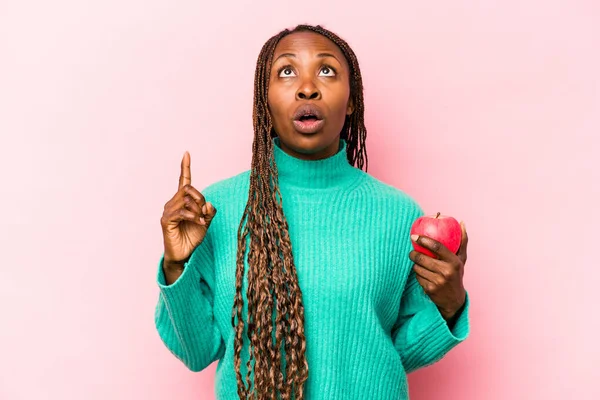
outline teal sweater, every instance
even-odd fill
[[[469,334],[469,297],[452,330],[417,281],[408,255],[412,248],[409,231],[414,220],[423,215],[421,207],[405,193],[350,165],[346,156],[346,142],[340,139],[340,151],[335,155],[319,161],[304,161],[291,156],[281,150],[279,139],[274,138],[274,154],[279,173],[279,181],[305,312],[306,355],[309,369],[305,390],[306,400],[369,399],[408,399],[407,373],[439,360]],[[166,286],[162,269],[163,254],[159,262],[157,278],[160,291],[155,314],[156,328],[166,347],[192,371],[200,371],[217,360],[215,395],[217,399],[237,399],[237,386],[234,365],[234,329],[232,325],[232,310],[235,292],[235,278],[238,228],[247,199],[249,187],[249,171],[207,186],[202,192],[218,211],[203,242],[195,249],[178,281]],[[247,343],[242,354],[242,376],[246,375]],[[246,279],[243,286],[245,320],[247,319]]]

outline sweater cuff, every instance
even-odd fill
[[[445,354],[468,337],[470,330],[468,315],[470,302],[467,292],[464,308],[451,330],[446,321],[437,308],[430,309],[434,315],[430,330],[425,334],[414,344],[408,353],[407,365],[411,365],[419,360],[411,360],[412,356],[427,360],[438,360],[440,354]]]
[[[425,346],[427,348],[431,348],[437,346],[441,346],[447,348],[451,348],[463,341],[468,337],[470,330],[469,318],[468,318],[470,302],[468,293],[467,292],[464,306],[461,311],[451,330],[447,322],[436,307],[436,322],[434,323],[435,327],[431,333],[424,339],[424,342],[431,342]]]
[[[459,342],[464,341],[468,336],[470,331],[469,316],[469,306],[470,304],[468,292],[466,292],[465,303],[460,312],[456,320],[452,329],[449,329],[447,322],[446,326],[448,329],[447,333],[451,335],[453,339]]]
[[[181,306],[185,307],[190,298],[193,298],[193,293],[197,291],[199,287],[200,275],[198,271],[190,265],[191,258],[184,264],[184,268],[178,279],[170,285],[166,283],[163,269],[164,253],[163,253],[158,264],[157,281],[158,286],[167,304],[177,309]]]

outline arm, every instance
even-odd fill
[[[212,251],[210,230],[200,245],[193,251],[181,274],[172,284],[167,285],[163,269],[164,253],[161,257],[158,268],[157,281],[160,291],[158,302],[155,311],[155,324],[160,337],[167,348],[191,370],[197,372],[202,370],[223,356],[225,351],[225,345],[213,315],[214,261]]]
[[[392,330],[392,339],[395,347],[400,355],[406,373],[432,364],[438,361],[457,345],[468,337],[470,329],[469,324],[469,298],[468,293],[464,305],[453,320],[452,329],[444,319],[436,306],[427,295],[416,279],[415,273],[412,268],[401,300],[399,315]]]

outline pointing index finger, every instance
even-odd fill
[[[181,170],[179,180],[179,184],[178,188],[180,189],[186,185],[191,184],[191,171],[190,167],[191,161],[191,157],[187,150],[184,154],[181,164]]]

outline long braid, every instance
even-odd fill
[[[354,107],[352,115],[347,117],[340,136],[347,141],[347,157],[350,164],[361,169],[368,166],[365,144],[366,139],[362,80],[356,56],[347,43],[333,33],[319,26],[300,25],[292,30],[285,30],[270,38],[264,45],[258,57],[255,78],[253,117],[254,136],[248,199],[238,230],[238,241],[236,277],[236,292],[232,313],[232,325],[235,329],[234,350],[234,363],[240,399],[304,400],[304,384],[308,378],[308,364],[306,358],[306,340],[304,330],[304,308],[293,256],[288,224],[282,209],[282,198],[278,182],[278,171],[274,159],[272,139],[276,135],[268,108],[268,87],[274,50],[280,40],[291,33],[301,31],[313,31],[330,39],[340,48],[347,60],[350,68],[350,97]],[[249,268],[247,277],[248,323],[246,337],[249,341],[249,355],[245,380],[241,372],[241,354],[244,343],[244,330],[246,326],[243,316],[244,302],[242,292],[248,237],[250,242],[247,258]],[[280,359],[285,352],[285,367]]]

